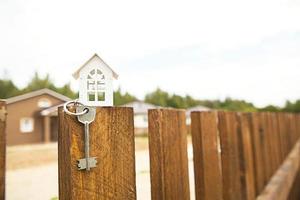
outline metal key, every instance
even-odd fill
[[[96,167],[97,162],[96,157],[90,157],[89,154],[89,124],[94,121],[96,112],[96,110],[94,107],[82,106],[78,106],[76,109],[77,114],[79,112],[85,111],[83,110],[88,109],[88,112],[85,114],[77,116],[79,122],[83,123],[84,125],[84,129],[85,145],[85,158],[77,160],[78,162],[78,170],[82,170],[85,169],[89,171],[90,169]]]

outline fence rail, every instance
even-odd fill
[[[263,194],[278,174],[280,170],[284,169],[290,154],[297,146],[296,144],[300,137],[300,115],[285,113],[249,113],[221,112],[191,112],[191,128],[193,151],[195,187],[196,199],[213,200],[228,200],[232,199],[251,200],[255,199]],[[133,110],[129,108],[97,108],[97,115],[90,129],[91,155],[98,158],[98,166],[89,172],[76,170],[76,160],[84,155],[83,140],[83,125],[79,123],[75,117],[68,116],[60,108],[59,113],[60,128],[59,133],[59,187],[60,199],[76,200],[87,199],[136,199],[134,140]],[[153,109],[148,112],[149,124],[149,140],[151,191],[151,199],[156,200],[186,200],[190,199],[187,147],[187,130],[185,122],[185,111],[174,109]],[[289,189],[278,188],[274,191],[283,189],[290,200],[299,199],[300,195],[299,164],[287,172],[290,183]],[[293,153],[294,157],[300,156]]]

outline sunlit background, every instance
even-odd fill
[[[42,75],[49,73],[52,80],[59,85],[70,82],[76,91],[77,85],[71,75],[79,66],[96,52],[121,76],[115,87],[119,87],[142,99],[146,93],[154,90],[158,87],[171,93],[182,95],[188,94],[199,99],[222,99],[229,97],[248,100],[258,106],[264,106],[268,104],[283,105],[286,100],[297,100],[300,96],[299,78],[300,70],[300,2],[295,0],[284,1],[278,0],[262,0],[242,1],[238,0],[182,1],[140,1],[67,1],[1,0],[0,5],[0,78],[10,78],[20,87],[24,87],[36,70]]]

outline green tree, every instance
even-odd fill
[[[118,90],[114,92],[114,105],[121,105],[137,100],[137,98],[127,92],[124,94],[122,94],[121,89],[122,88],[118,88]]]
[[[178,95],[174,94],[171,96],[167,95],[170,97],[167,100],[167,105],[168,107],[179,108],[185,108],[189,107],[187,105],[186,99]]]
[[[25,93],[41,89],[46,88],[51,89],[55,91],[56,91],[56,88],[52,82],[48,73],[45,77],[46,78],[41,78],[37,72],[36,71],[33,77],[26,87],[24,88],[22,92]]]
[[[284,108],[283,107],[283,111],[288,112],[294,112],[299,113],[300,111],[300,100],[295,101],[294,103],[289,101],[287,101]]]
[[[262,108],[257,109],[262,112],[279,112],[283,110],[279,107],[271,105],[269,105]]]
[[[157,88],[155,91],[150,93],[145,96],[145,102],[160,106],[171,106],[168,103],[169,95],[168,93],[161,90],[162,89]]]
[[[71,89],[70,84],[71,83],[68,83],[63,86],[58,88],[54,87],[54,90],[59,93],[64,95],[72,99],[74,99],[78,98],[78,92],[75,92]]]
[[[0,80],[0,98],[3,99],[9,98],[17,95],[21,92],[20,91],[11,80]]]

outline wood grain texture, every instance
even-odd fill
[[[256,196],[255,185],[255,179],[254,166],[253,155],[252,140],[251,135],[252,131],[251,122],[251,114],[249,113],[241,113],[243,114],[239,114],[239,119],[240,129],[239,133],[240,145],[239,144],[240,150],[239,149],[240,155],[240,161],[241,181],[242,199],[249,200],[254,200]]]
[[[197,200],[218,200],[222,199],[222,181],[221,160],[219,139],[218,130],[218,117],[216,112],[192,112],[191,117],[192,136],[193,150],[194,167],[195,179],[195,191]]]
[[[276,150],[277,148],[275,144],[275,140],[273,127],[272,122],[271,113],[267,112],[269,113],[264,113],[265,115],[265,120],[266,130],[265,134],[266,134],[267,145],[268,150],[266,153],[266,158],[267,156],[270,160],[269,161],[269,173],[270,173],[267,180],[266,179],[267,183],[273,175],[277,169],[277,155]]]
[[[288,144],[288,140],[287,135],[288,133],[286,127],[286,123],[285,123],[286,121],[285,114],[279,113],[277,115],[278,120],[278,124],[280,139],[281,142],[282,156],[284,160],[287,155],[289,151]]]
[[[241,181],[240,166],[239,147],[238,132],[237,134],[238,129],[237,114],[233,112],[219,112],[218,114],[220,139],[221,149],[222,170],[223,186],[223,199],[226,200],[238,199],[242,199],[241,186]]]
[[[266,186],[262,193],[257,197],[257,200],[284,200],[288,199],[290,192],[294,182],[296,179],[299,171],[300,159],[300,141],[298,141],[289,155],[281,166],[272,177],[268,184]]]
[[[5,130],[6,126],[6,119],[5,121],[1,121],[0,119],[0,200],[4,200],[5,198],[5,179],[6,153],[6,134]],[[0,101],[0,110],[2,109],[6,109],[5,101]]]
[[[261,131],[260,124],[259,113],[252,113],[250,117],[251,117],[251,131],[252,129],[251,137],[252,143],[254,167],[255,181],[255,185],[256,197],[263,190],[264,186],[264,166],[263,149],[263,145],[261,139],[263,136]]]
[[[276,156],[276,170],[280,167],[282,163],[284,158],[281,157],[282,153],[281,152],[281,145],[279,133],[278,134],[279,130],[276,114],[275,113],[271,113],[270,118],[271,116],[272,129],[274,141],[274,145]],[[274,175],[274,172],[273,173]]]
[[[154,200],[188,200],[190,197],[188,168],[187,145],[187,137],[185,119],[185,111],[173,109],[154,109],[148,111],[149,127],[149,143],[150,161],[151,183],[151,198]]]
[[[98,162],[96,168],[92,168],[91,171],[77,171],[77,159],[84,158],[84,125],[77,121],[76,117],[67,114],[59,107],[59,132],[58,141],[59,175],[59,200],[108,200],[112,199],[121,200],[127,199],[132,200],[136,199],[135,168],[134,130],[133,121],[133,108],[111,107],[97,108],[96,117],[93,123],[90,124],[90,156],[97,157]]]

